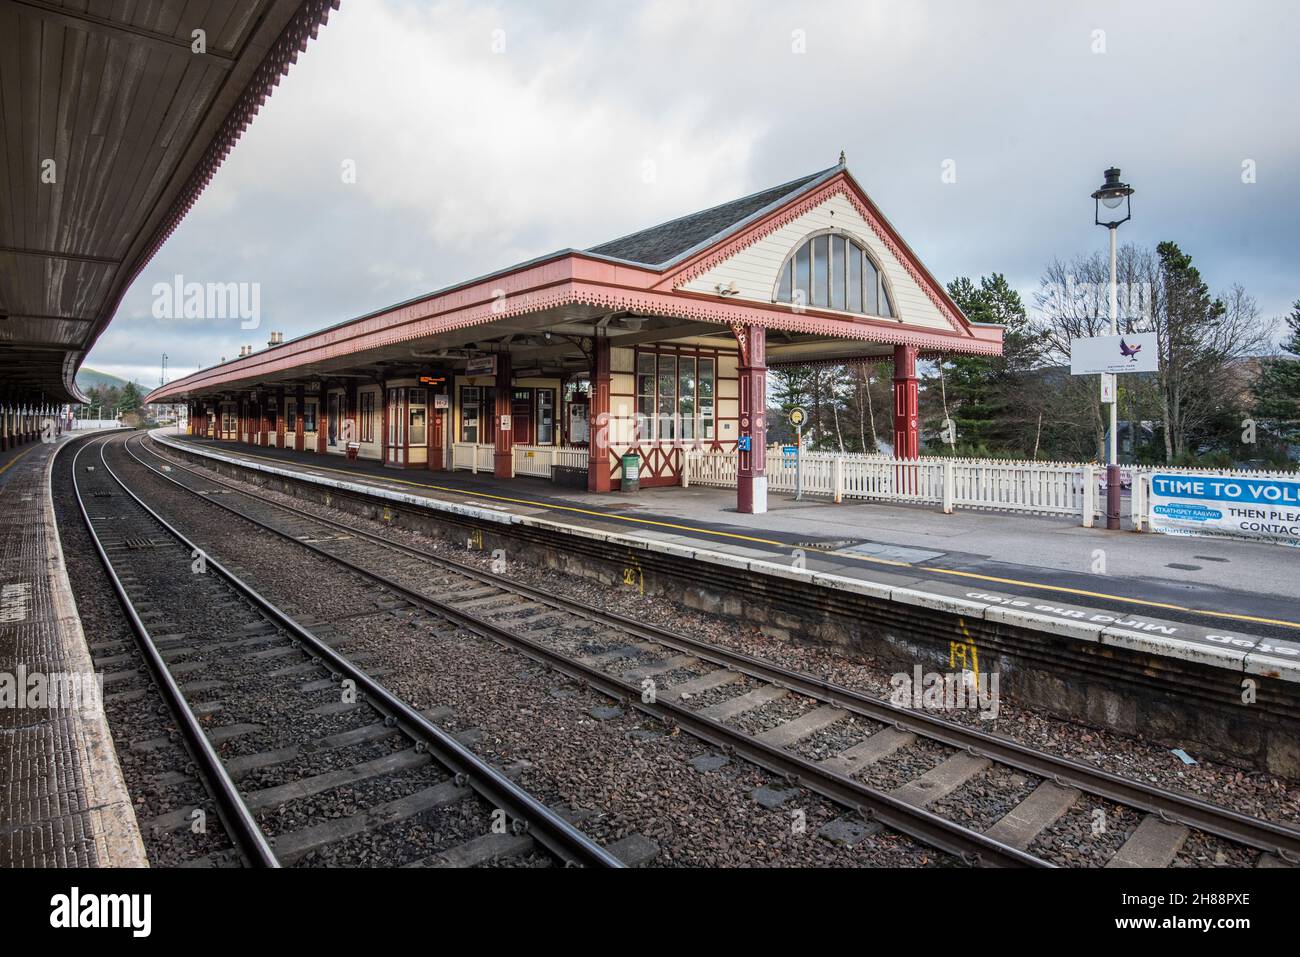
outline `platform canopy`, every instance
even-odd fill
[[[74,379],[83,358],[111,320],[128,287],[187,212],[284,74],[339,0],[254,0],[123,2],[95,0],[0,0],[0,196],[0,402],[31,404],[82,400]]]
[[[919,356],[953,353],[1001,354],[1002,327],[970,323],[842,164],[586,249],[565,249],[286,341],[277,342],[171,382],[148,397],[151,402],[191,399],[343,375],[380,379],[432,365],[462,369],[477,356],[508,351],[513,369],[540,375],[573,375],[589,369],[595,337],[615,347],[711,339],[735,345],[737,333],[751,326],[765,327],[768,366],[892,359],[897,346],[909,346]]]

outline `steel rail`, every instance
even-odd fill
[[[166,665],[147,627],[138,614],[109,558],[90,517],[77,478],[80,455],[92,444],[98,444],[101,459],[110,476],[121,485],[104,460],[103,447],[109,437],[105,436],[99,442],[83,444],[72,458],[73,490],[90,539],[122,606],[143,655],[168,706],[177,720],[190,752],[200,767],[218,807],[219,816],[233,840],[249,862],[260,867],[276,868],[280,866],[267,838],[250,813],[234,783]]]
[[[126,493],[186,547],[204,556],[206,563],[254,605],[333,670],[335,679],[351,678],[364,693],[368,702],[394,721],[408,736],[429,748],[438,761],[453,772],[458,783],[465,784],[527,828],[532,837],[568,864],[620,868],[625,866],[621,861],[540,801],[484,761],[333,648],[289,616],[173,526],[132,491],[104,460],[105,467]],[[142,462],[143,466],[201,498],[194,490]]]
[[[193,495],[371,581],[422,608],[484,638],[522,651],[529,657],[622,703],[689,732],[731,754],[738,755],[797,784],[918,840],[973,865],[1055,867],[1049,862],[830,770],[672,702],[641,699],[641,688],[549,649],[537,641],[515,633],[439,599],[429,597],[249,515],[225,503],[206,496],[139,459],[129,448],[125,449],[142,466]]]
[[[1064,787],[1072,787],[1114,802],[1130,806],[1229,840],[1275,854],[1289,863],[1300,863],[1300,831],[1175,792],[1169,791],[921,712],[906,709],[847,688],[734,651],[539,590],[531,586],[467,565],[447,556],[435,555],[284,503],[257,500],[350,533],[536,601],[623,630],[632,635],[690,653],[753,678],[780,685],[875,720],[1048,779]],[[222,480],[199,475],[203,478],[250,497],[248,492]],[[198,476],[194,468],[164,460]],[[163,460],[152,448],[149,453]]]

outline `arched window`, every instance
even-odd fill
[[[823,233],[808,238],[783,264],[777,284],[776,301],[891,318],[895,317],[892,301],[883,276],[874,261],[861,245],[849,238],[831,233]]]

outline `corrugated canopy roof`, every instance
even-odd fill
[[[144,3],[37,0],[0,0],[0,250],[0,400],[24,403],[80,400],[74,379],[78,366],[114,315],[127,288],[183,218],[265,100],[339,0],[225,0],[215,3],[166,0]],[[198,54],[192,47],[194,30],[205,31],[206,50]]]

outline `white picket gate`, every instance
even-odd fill
[[[587,448],[573,447],[531,446],[514,445],[512,456],[513,474],[551,479],[553,466],[587,469]],[[467,443],[452,443],[452,470],[493,473],[495,466],[495,449],[494,445]]]
[[[586,448],[571,447],[535,446],[514,445],[513,449],[514,453],[514,469],[516,475],[525,475],[550,479],[553,467],[576,468],[586,470],[588,461]]]

